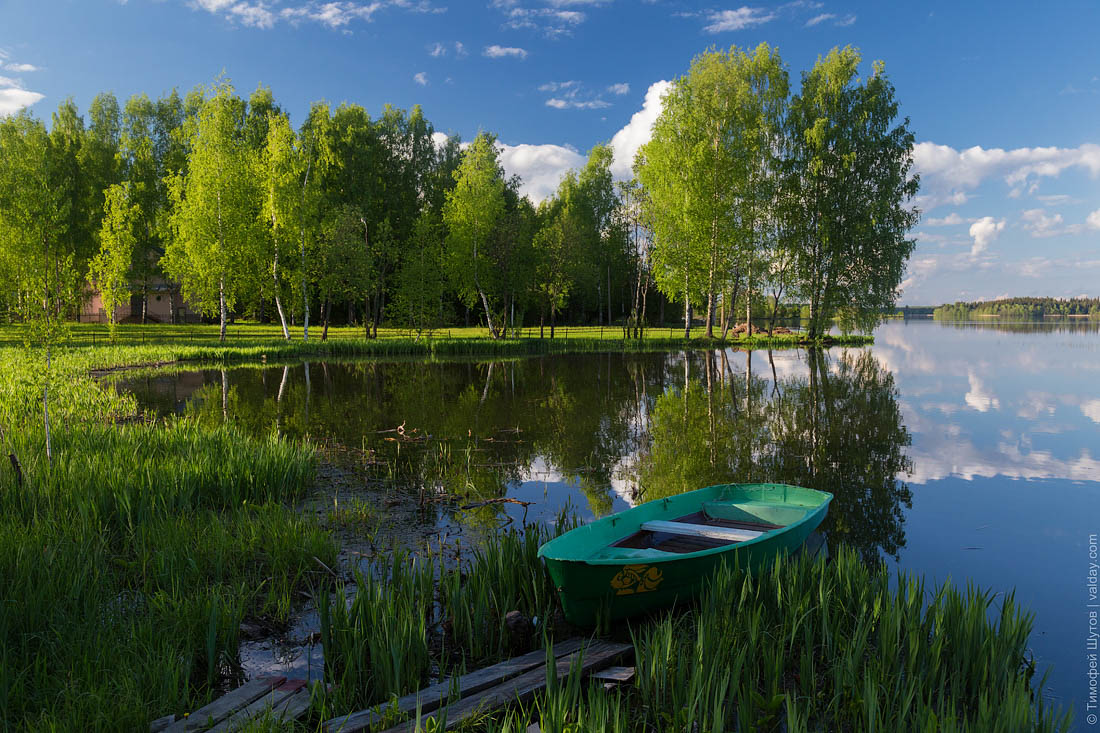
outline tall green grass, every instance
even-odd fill
[[[635,685],[610,692],[573,674],[553,683],[529,705],[478,720],[477,730],[521,731],[537,721],[545,732],[786,730],[791,731],[1059,731],[1068,729],[1069,716],[1046,706],[1026,648],[1033,621],[1013,600],[971,587],[927,587],[920,577],[865,565],[855,552],[842,548],[831,563],[804,557],[781,560],[755,577],[731,566],[718,573],[695,605],[633,622],[618,632],[635,643]],[[504,608],[546,613],[544,594],[552,594],[541,566],[525,543],[544,540],[541,530],[529,529],[526,534],[508,533],[477,556],[469,567],[445,569],[421,563],[410,569],[397,564],[386,572],[389,584],[365,578],[349,615],[332,615],[333,630],[326,638],[325,657],[386,669],[387,686],[365,686],[333,666],[335,688],[359,685],[364,694],[330,697],[328,710],[341,713],[412,691],[428,682],[429,656],[438,670],[461,668],[460,658],[475,666],[513,654],[505,635],[496,635]],[[432,620],[439,621],[454,641],[447,655],[434,640]],[[560,623],[542,627],[549,640],[577,632]],[[428,579],[432,573],[440,573],[437,603]],[[410,673],[402,684],[392,672],[399,667]],[[395,664],[403,649],[412,650],[401,665]],[[352,618],[376,619],[365,626]]]
[[[325,581],[319,561],[332,566],[337,556],[332,538],[287,506],[309,488],[316,464],[312,449],[271,438],[254,438],[231,426],[203,428],[182,419],[154,425],[139,418],[133,399],[100,387],[88,374],[89,366],[135,356],[120,350],[106,354],[60,353],[49,372],[53,460],[46,459],[42,391],[48,374],[36,353],[12,349],[0,351],[0,424],[4,434],[0,472],[0,729],[134,730],[146,727],[152,718],[191,710],[239,681],[238,640],[241,621],[251,619],[276,628],[288,622],[298,593]],[[22,481],[7,460],[13,453],[21,465]]]

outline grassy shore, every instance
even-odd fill
[[[70,324],[66,344],[70,347],[162,346],[199,358],[217,357],[213,351],[249,358],[251,349],[271,350],[290,355],[338,354],[372,356],[399,355],[423,356],[442,355],[488,356],[575,352],[659,350],[729,346],[740,348],[788,348],[837,345],[852,346],[870,344],[874,339],[864,334],[833,334],[821,343],[810,343],[799,333],[770,335],[765,331],[755,331],[751,337],[742,335],[724,340],[704,338],[704,328],[695,327],[690,338],[684,338],[683,328],[650,328],[639,338],[628,338],[621,327],[562,326],[551,339],[547,328],[541,338],[538,328],[519,329],[504,339],[491,339],[484,328],[445,328],[419,334],[405,329],[380,329],[378,339],[366,339],[361,327],[330,327],[327,340],[321,341],[322,329],[311,327],[309,341],[303,341],[301,328],[291,329],[291,340],[284,339],[280,327],[270,324],[243,322],[229,325],[225,344],[220,342],[217,325],[122,324],[116,327],[113,340],[108,326],[95,324]],[[0,325],[0,345],[20,345],[23,339],[22,327]]]
[[[331,533],[289,508],[313,485],[316,456],[311,445],[249,436],[230,425],[204,428],[184,419],[152,424],[142,419],[132,398],[102,387],[94,375],[104,370],[155,363],[253,361],[318,355],[405,354],[426,344],[403,335],[371,341],[330,337],[327,343],[241,337],[222,347],[213,338],[190,344],[165,327],[133,327],[162,338],[148,342],[55,349],[49,371],[52,460],[47,459],[42,395],[48,379],[43,352],[0,347],[0,601],[0,729],[139,730],[155,717],[194,709],[239,681],[239,629],[244,620],[275,629],[289,622],[296,601],[307,591],[328,599],[337,550]],[[784,718],[789,730],[840,729],[960,729],[1057,730],[1059,722],[1039,705],[1024,655],[1031,620],[1007,598],[989,623],[990,595],[971,590],[927,592],[916,578],[896,581],[842,551],[834,564],[785,563],[755,581],[733,571],[721,577],[694,612],[641,621],[625,632],[639,647],[639,683],[633,692],[607,694],[571,678],[528,706],[478,723],[481,729],[523,730],[527,721],[541,720],[544,730],[682,730],[696,720],[702,729],[770,729]],[[521,534],[504,533],[459,565],[428,553],[416,559],[397,554],[358,576],[355,597],[340,592],[320,605],[329,692],[317,695],[311,723],[410,691],[433,676],[503,658],[518,650],[502,619],[512,609],[542,620],[539,629],[552,636],[575,633],[556,619],[554,594],[534,554],[547,530],[532,527]],[[442,355],[516,343],[452,337],[432,340],[422,356]],[[574,333],[556,342],[593,350],[604,341]]]
[[[1069,717],[1045,707],[1026,650],[1033,620],[1012,599],[974,588],[926,587],[920,578],[865,565],[854,552],[841,549],[832,561],[790,558],[755,577],[730,566],[716,576],[697,604],[600,630],[602,634],[635,644],[637,675],[634,686],[610,692],[572,676],[551,687],[529,705],[477,719],[463,730],[524,731],[534,722],[545,732],[786,730],[791,731],[1062,731]],[[458,673],[463,667],[492,661],[577,633],[555,616],[554,592],[536,557],[536,548],[548,538],[543,528],[502,533],[487,548],[461,567],[446,567],[430,554],[414,560],[401,557],[358,577],[358,590],[349,606],[341,593],[322,616],[329,692],[315,696],[314,721],[372,706],[384,710],[387,700],[429,683],[429,669]],[[540,620],[532,641],[517,646],[503,620],[510,609]]]
[[[55,351],[49,375],[52,461],[47,457],[42,396],[47,374],[44,355],[15,348],[0,350],[0,447],[0,579],[0,728],[47,730],[136,730],[147,726],[154,712],[188,710],[239,681],[238,642],[240,624],[246,620],[275,629],[288,622],[299,592],[322,583],[338,552],[331,536],[287,507],[311,487],[316,462],[312,449],[271,438],[255,439],[229,425],[207,430],[184,420],[153,425],[140,420],[133,400],[97,385],[89,369],[143,361],[150,356],[141,347]]]

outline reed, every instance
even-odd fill
[[[304,588],[326,582],[321,564],[334,565],[337,551],[331,537],[287,507],[310,486],[316,459],[311,448],[271,438],[254,438],[230,425],[206,428],[182,419],[154,425],[139,418],[133,399],[97,385],[89,369],[136,355],[122,348],[103,354],[63,352],[52,360],[50,375],[53,462],[46,460],[42,402],[46,371],[33,352],[5,348],[0,351],[0,446],[5,460],[0,465],[0,607],[0,729],[133,730],[146,727],[152,717],[193,709],[241,680],[237,652],[240,625],[245,618],[275,628],[288,623],[294,602]],[[21,473],[14,472],[7,454],[16,455]]]
[[[918,576],[865,565],[855,552],[842,548],[831,563],[795,558],[780,561],[755,577],[731,566],[716,575],[703,595],[691,606],[630,623],[628,632],[636,647],[636,685],[608,692],[573,673],[553,683],[530,704],[499,713],[478,723],[480,730],[521,731],[536,721],[544,732],[726,730],[1067,731],[1070,715],[1047,707],[1026,650],[1033,617],[1019,608],[1011,594],[998,598],[977,588],[946,585],[930,590]],[[525,578],[532,591],[526,603],[539,606],[543,571],[523,553],[509,557],[514,568],[505,576],[493,567],[498,560],[523,549],[517,537],[509,547],[487,548],[467,571],[451,570],[439,580],[444,589],[461,586],[479,574],[507,583]],[[482,644],[468,658],[494,659],[509,653],[505,645]],[[477,598],[489,591],[474,589],[474,601],[491,620],[494,604]],[[442,616],[457,612],[458,604],[443,600]],[[545,630],[549,639],[572,631],[551,626]],[[474,629],[491,637],[492,623]]]

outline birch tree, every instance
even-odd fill
[[[243,104],[226,80],[214,86],[200,108],[191,135],[188,171],[171,180],[172,217],[174,236],[167,248],[163,263],[166,273],[181,284],[184,296],[198,311],[219,317],[221,341],[225,340],[228,317],[253,270],[255,257],[250,248],[255,241],[255,195],[243,131]]]
[[[135,230],[142,216],[141,206],[131,201],[128,185],[116,184],[109,187],[104,193],[104,211],[99,234],[100,250],[90,263],[88,281],[99,290],[102,303],[107,316],[112,339],[114,339],[117,324],[116,309],[129,298],[131,289],[131,267],[137,242]]]
[[[497,299],[495,265],[486,251],[491,237],[505,209],[504,181],[494,137],[482,132],[470,145],[455,173],[456,187],[448,192],[444,212],[444,221],[449,229],[448,246],[448,269],[459,298],[469,307],[481,302],[491,336],[495,339],[501,336],[499,322],[494,320],[492,300]]]
[[[914,241],[906,236],[920,214],[908,204],[918,191],[919,178],[910,175],[914,138],[906,119],[897,122],[898,106],[881,62],[876,62],[866,80],[857,77],[862,55],[851,47],[835,49],[803,75],[801,91],[791,102],[787,139],[790,146],[785,174],[788,208],[785,216],[798,243],[795,265],[799,285],[810,306],[809,337],[822,339],[830,319],[843,309],[860,325],[868,328],[882,310],[893,305]]]
[[[276,308],[284,338],[289,340],[290,336],[281,296],[282,290],[280,254],[293,245],[300,226],[302,196],[299,192],[302,157],[295,135],[285,114],[272,113],[267,124],[266,137],[260,154],[256,160],[256,175],[262,191],[261,222],[265,232],[264,263],[270,266],[270,289]]]

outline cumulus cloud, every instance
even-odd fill
[[[627,83],[617,83],[610,85],[607,89],[608,92],[615,95],[625,95],[629,93],[630,89],[630,85]]]
[[[714,34],[722,32],[737,31],[766,23],[774,19],[777,15],[761,8],[752,8],[744,6],[734,10],[711,11],[706,14],[707,23],[704,27],[704,31]]]
[[[562,176],[567,170],[582,167],[585,162],[585,157],[572,148],[550,144],[537,145],[527,144],[514,145],[500,144],[501,152],[501,164],[508,175],[519,175],[523,181],[520,190],[521,195],[526,195],[536,202],[546,199],[555,192]]]
[[[19,79],[0,76],[0,117],[8,116],[34,104],[43,99],[44,95],[37,92],[27,90]],[[0,52],[0,61],[9,58],[6,53]],[[18,64],[10,64],[9,66],[18,66]]]
[[[504,47],[496,44],[485,47],[483,51],[483,55],[488,58],[498,58],[513,57],[523,59],[527,57],[528,53],[525,49],[516,47]]]
[[[662,109],[662,97],[672,84],[666,79],[651,84],[646,93],[642,109],[634,114],[628,123],[613,136],[610,145],[613,152],[611,171],[614,176],[620,179],[626,179],[631,177],[634,159],[638,149],[650,139],[653,126]]]
[[[915,169],[921,174],[922,194],[917,203],[925,210],[949,203],[957,205],[967,200],[969,192],[990,178],[1001,178],[1006,184],[1015,188],[1017,195],[1029,189],[1032,194],[1039,179],[1057,177],[1066,169],[1080,169],[1094,178],[1100,176],[1100,144],[1084,144],[1076,148],[1041,147],[1006,150],[976,146],[962,150],[929,142],[922,142],[914,146],[913,156]]]
[[[429,55],[436,58],[440,57],[445,56],[447,52],[447,48],[441,43],[436,42],[429,47]]]
[[[1024,226],[1034,238],[1044,238],[1079,232],[1079,226],[1063,226],[1063,218],[1061,214],[1048,215],[1044,209],[1030,209],[1022,212],[1021,219]]]
[[[969,229],[969,234],[974,239],[970,254],[973,258],[985,251],[1005,227],[1005,219],[996,220],[991,216],[985,216],[974,222]]]
[[[426,72],[419,72],[413,76],[414,81],[419,85],[424,86],[428,86],[428,80]]]
[[[1100,399],[1093,399],[1085,402],[1080,405],[1080,408],[1083,414],[1091,420],[1097,423],[1100,423]]]
[[[1089,214],[1086,219],[1086,225],[1089,229],[1100,230],[1100,209],[1098,209]]]

